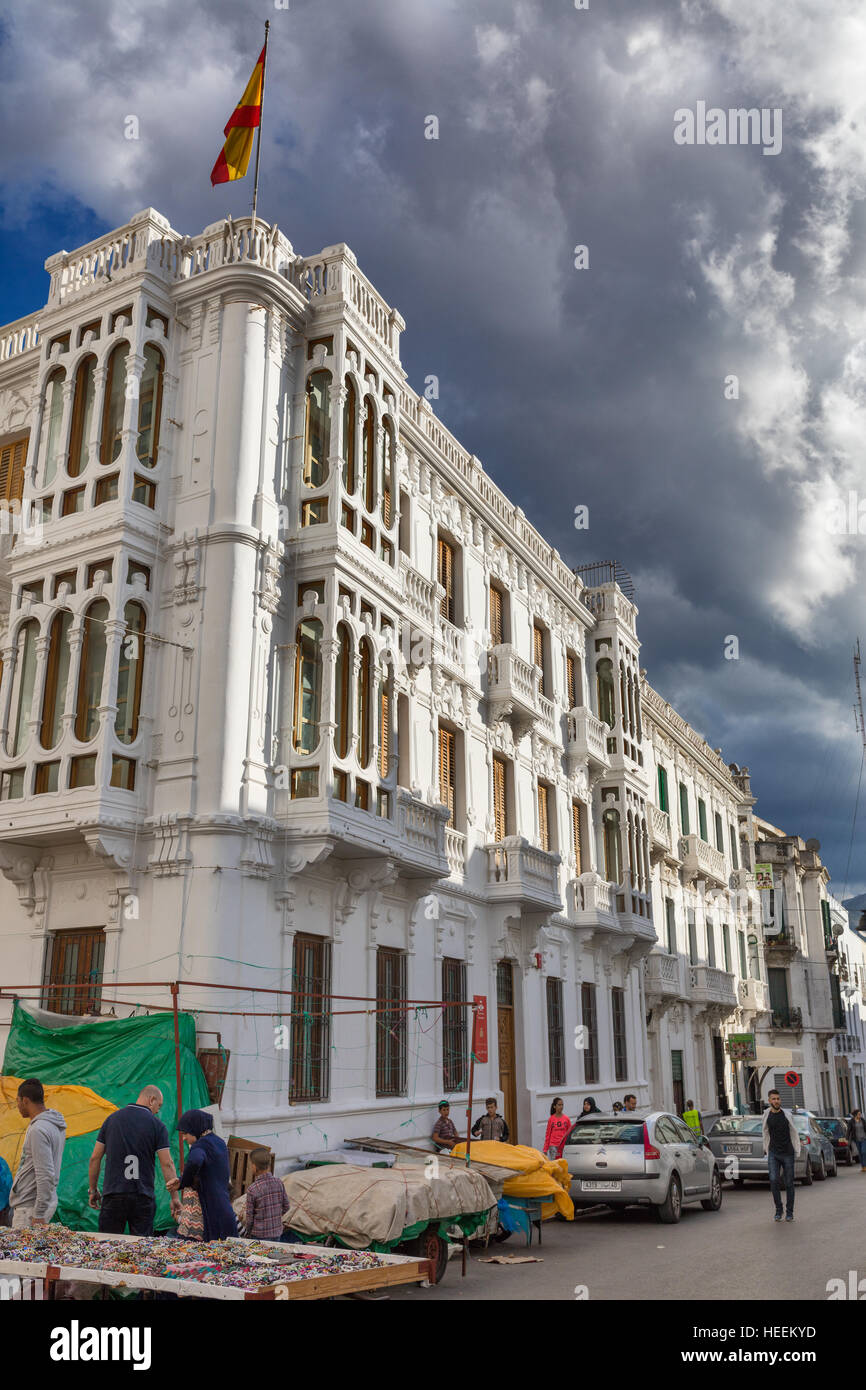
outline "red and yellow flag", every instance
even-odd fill
[[[211,174],[211,185],[242,178],[246,175],[253,146],[255,129],[260,125],[264,76],[265,49],[263,48],[243,95],[223,130],[227,138]]]

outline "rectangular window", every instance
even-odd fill
[[[51,593],[52,599],[56,598],[62,585],[66,584],[71,594],[76,593],[77,575],[77,571],[73,569],[56,574],[52,582]]]
[[[302,503],[301,514],[301,526],[306,527],[328,523],[328,499],[319,499]],[[369,539],[363,542],[372,546],[372,531],[368,528],[370,532]],[[136,498],[134,493],[134,500],[142,500]]]
[[[538,822],[539,844],[540,848],[545,851],[550,851],[551,845],[550,825],[551,799],[551,789],[546,783],[538,782],[537,788]]]
[[[411,519],[409,494],[401,488],[399,494],[400,515],[399,520],[398,543],[399,551],[409,557],[411,553]]]
[[[687,909],[688,947],[690,964],[697,965],[698,959],[695,913],[693,909]]]
[[[731,859],[732,867],[735,871],[739,868],[737,834],[735,826],[732,823],[729,828],[730,843]]]
[[[740,976],[745,979],[748,975],[746,950],[745,933],[739,930],[737,934],[738,938],[740,969]]]
[[[291,799],[297,799],[313,798],[318,797],[319,776],[318,767],[313,768],[293,769],[291,773]]]
[[[682,835],[686,836],[690,833],[689,828],[689,813],[688,792],[684,783],[680,782],[679,787],[680,817],[680,826]]]
[[[153,482],[139,475],[134,475],[132,495],[133,501],[151,509],[155,509],[156,486]],[[318,504],[307,504],[312,506]]]
[[[61,517],[65,517],[83,512],[84,508],[85,488],[79,487],[62,493],[61,509],[60,513]]]
[[[449,808],[449,825],[454,826],[456,779],[455,756],[455,735],[453,731],[439,726],[439,800]]]
[[[74,1015],[94,1014],[100,1011],[105,942],[105,932],[101,929],[57,932],[50,940],[47,947],[45,983],[43,1007],[52,1012]]]
[[[341,525],[354,534],[355,528],[355,511],[349,507],[344,502],[341,507]]]
[[[135,760],[116,756],[112,756],[112,768],[110,786],[129,791],[135,791],[135,778],[136,764]]]
[[[468,1058],[466,1012],[465,1008],[449,1007],[443,1009],[443,1089],[446,1094],[466,1089],[468,1076]],[[457,1005],[466,1000],[466,966],[464,961],[445,957],[442,969],[442,994],[443,1004]]]
[[[708,843],[706,806],[704,800],[699,798],[698,803],[699,832],[701,840]]]
[[[362,810],[368,811],[370,807],[370,788],[369,783],[364,780],[359,779],[356,781],[355,798],[355,807]]]
[[[675,911],[675,907],[673,899],[665,897],[666,936],[667,948],[668,954],[677,954],[677,949]]]
[[[665,768],[659,764],[657,771],[658,779],[658,787],[659,809],[665,813],[669,812],[667,773]]]
[[[490,632],[490,642],[492,646],[501,645],[504,641],[503,614],[503,596],[501,590],[490,584],[489,594],[490,614],[489,624]]]
[[[715,828],[716,846],[717,850],[724,854],[724,841],[722,821],[720,814],[717,811],[714,815]]]
[[[393,565],[393,546],[389,541],[381,540],[380,545],[380,559],[387,564]]]
[[[713,921],[709,917],[706,921],[707,947],[707,962],[709,966],[715,967],[716,963],[715,940],[715,929]]]
[[[112,581],[113,573],[113,562],[110,558],[90,563],[87,568],[86,575],[86,589],[92,588],[100,571],[104,576],[104,582],[109,585]]]
[[[546,981],[549,1068],[549,1084],[552,1088],[565,1085],[565,1064],[562,981],[558,978],[548,977]]]
[[[0,801],[6,801],[24,798],[25,768],[19,768],[3,772],[0,776]]]
[[[618,1083],[627,1080],[628,1073],[627,1058],[625,1008],[624,989],[615,986],[611,991],[614,1051],[615,1076]]]
[[[444,592],[440,600],[440,614],[451,623],[455,623],[454,552],[454,548],[446,541],[439,536],[437,546],[437,579]]]
[[[508,836],[507,793],[507,760],[495,754],[493,760],[493,804],[495,827],[495,839],[498,844]]]
[[[569,710],[582,705],[582,693],[578,658],[570,653],[566,654],[566,691]]]
[[[87,755],[79,757],[71,758],[69,768],[69,789],[91,787],[95,785],[96,755]]]
[[[150,587],[151,572],[149,568],[134,561],[130,560],[128,564],[127,577],[127,584],[132,585],[137,576],[143,576],[145,583],[145,587],[148,591]]]
[[[407,1018],[405,1004],[407,989],[407,958],[405,952],[389,948],[378,948],[377,953],[376,1094],[381,1097],[405,1095],[407,1082]]]
[[[294,941],[292,986],[291,1069],[289,1100],[293,1102],[328,1100],[330,1091],[330,1051],[331,1017],[330,990],[331,968],[331,941],[325,938],[297,934]]]
[[[730,929],[728,923],[722,923],[722,934],[724,961],[724,968],[726,972],[731,972],[731,954]]]
[[[596,985],[581,983],[581,1005],[582,1021],[585,1031],[585,1045],[583,1053],[584,1063],[584,1083],[597,1083],[599,1075],[598,1042],[596,1000]]]
[[[96,485],[94,497],[94,505],[98,506],[116,500],[118,496],[119,473],[100,478]]]
[[[536,623],[533,627],[533,663],[540,672],[539,689],[544,696],[549,696],[546,656],[546,636],[545,629]]]
[[[149,328],[159,323],[162,327],[166,339],[169,333],[169,325],[167,317],[150,306],[147,306],[145,327]]]
[[[575,876],[579,877],[583,871],[583,855],[585,816],[584,806],[580,801],[572,800],[572,844],[575,861]]]
[[[58,788],[59,761],[54,761],[49,763],[39,764],[36,769],[34,779],[34,795],[56,792]]]
[[[29,433],[10,441],[0,447],[0,501],[21,503],[23,495],[24,471]]]

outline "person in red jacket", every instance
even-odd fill
[[[552,1103],[543,1145],[543,1152],[549,1157],[559,1158],[566,1139],[572,1127],[572,1122],[564,1112],[564,1103],[562,1099],[557,1097]]]

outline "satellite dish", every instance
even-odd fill
[[[819,852],[821,847],[820,840],[814,837],[806,840],[806,849],[810,851]]]

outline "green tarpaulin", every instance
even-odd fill
[[[159,1117],[168,1128],[172,1158],[178,1166],[176,1069],[173,1014],[167,1013],[52,1028],[40,1025],[25,1009],[15,1003],[2,1071],[6,1075],[39,1079],[45,1084],[83,1084],[119,1107],[136,1100],[144,1084],[156,1084],[165,1098]],[[55,1219],[74,1229],[97,1229],[97,1212],[88,1205],[87,1167],[96,1137],[94,1133],[66,1141],[59,1185],[59,1204]],[[206,1083],[195,1053],[195,1020],[190,1014],[179,1014],[179,1027],[182,1100],[184,1109],[199,1108],[211,1104]],[[155,1186],[157,1205],[155,1229],[172,1228],[169,1198],[157,1163]]]

